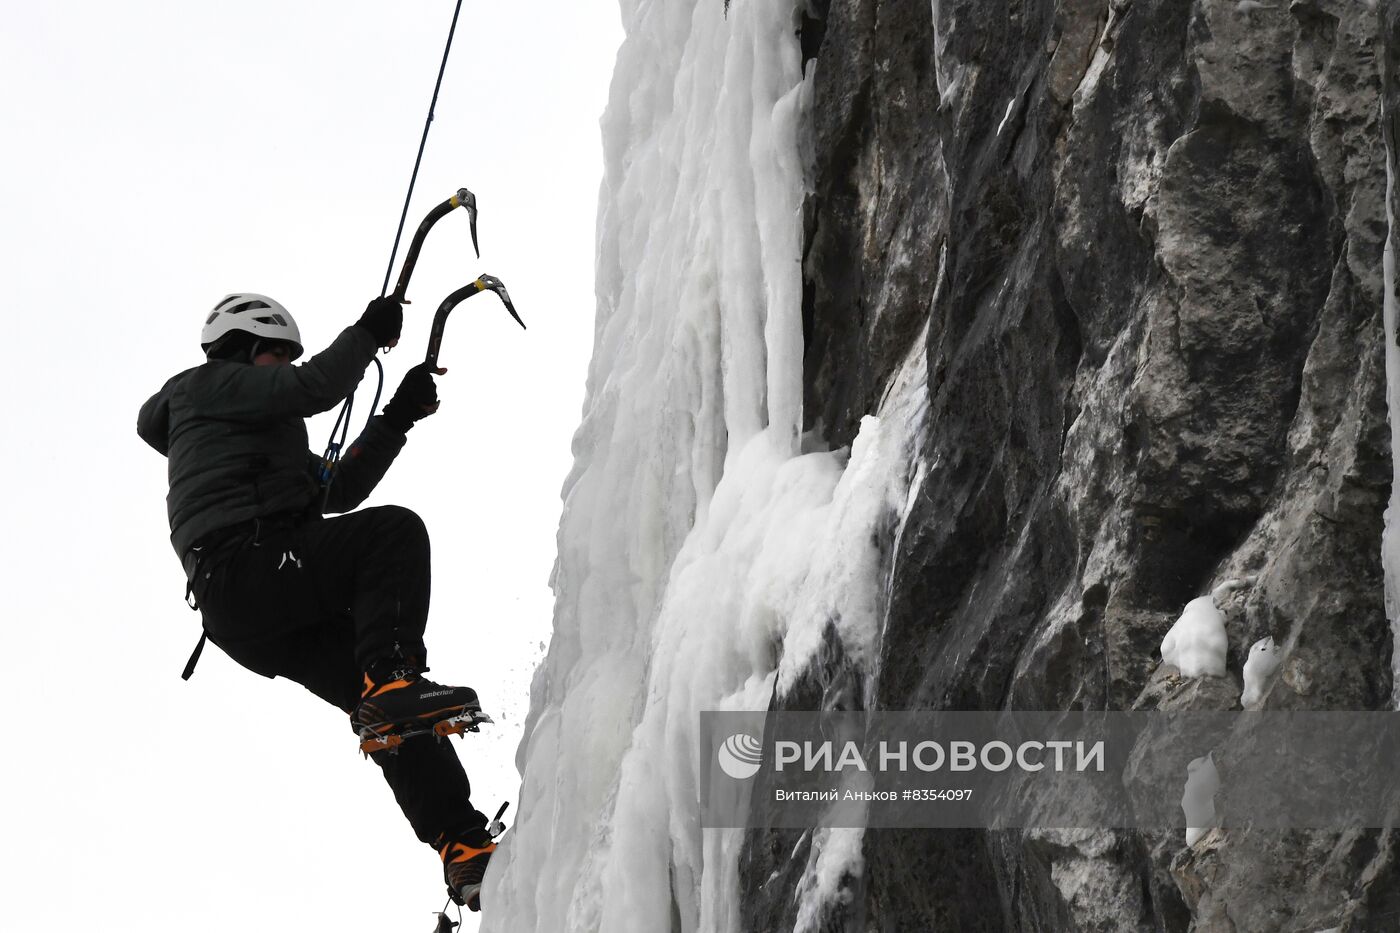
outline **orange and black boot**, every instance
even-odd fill
[[[396,671],[377,681],[370,672],[365,674],[364,687],[360,701],[351,714],[352,722],[358,729],[378,735],[418,728],[428,728],[441,721],[472,711],[479,712],[480,706],[476,692],[472,688],[444,686],[422,677],[420,673],[412,671]]]
[[[459,840],[446,843],[438,850],[443,862],[444,876],[450,897],[456,904],[468,907],[472,912],[481,910],[479,896],[485,870],[497,845],[483,828],[463,835]]]

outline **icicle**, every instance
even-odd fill
[[[1395,245],[1395,221],[1392,204],[1394,182],[1392,162],[1400,153],[1387,152],[1386,212],[1388,225],[1388,234],[1383,253],[1383,278],[1384,284],[1383,315],[1386,352],[1387,396],[1393,451],[1400,451],[1400,349],[1397,344],[1394,249]],[[1390,503],[1385,513],[1381,547],[1384,578],[1384,597],[1386,612],[1393,631],[1392,668],[1395,675],[1392,697],[1393,706],[1400,710],[1400,529],[1395,528],[1400,513],[1400,457],[1392,456],[1394,471]]]

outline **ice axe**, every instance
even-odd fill
[[[469,216],[470,230],[474,249],[479,259],[479,249],[477,231],[477,220],[478,212],[475,195],[466,188],[459,188],[455,194],[429,211],[417,229],[412,239],[393,292],[393,297],[404,303],[408,303],[405,294],[420,252],[427,235],[437,221],[458,207],[465,207]]]
[[[466,188],[459,188],[456,193],[430,210],[414,234],[392,296],[400,303],[408,303],[405,294],[425,239],[436,222],[458,207],[465,207],[468,212],[473,245],[479,258],[479,248],[477,238],[477,207],[475,195]],[[347,438],[350,425],[350,415],[354,394],[353,389],[345,400],[335,422],[322,457],[321,478],[323,504],[328,501],[331,484],[335,475],[334,469]],[[381,298],[385,295],[397,252],[418,169],[416,162],[399,223],[381,291]],[[376,356],[374,361],[379,370],[379,383],[371,408],[371,414],[377,409],[383,382],[383,369]],[[427,129],[425,125],[423,143],[426,142]],[[432,119],[432,110],[430,106],[428,124]],[[420,143],[419,156],[421,161],[422,147]],[[434,105],[438,93],[434,91]]]
[[[488,290],[495,292],[501,299],[510,315],[524,330],[526,326],[516,311],[503,282],[492,275],[482,275],[471,283],[449,294],[440,305],[434,316],[425,362],[431,367],[437,368],[438,357],[448,315],[461,302],[472,296]]]

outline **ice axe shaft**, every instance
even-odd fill
[[[466,188],[459,188],[455,194],[429,211],[414,234],[393,292],[393,297],[401,302],[406,301],[406,291],[424,242],[430,230],[440,219],[458,207],[465,207],[468,213],[473,246],[479,258],[479,251],[477,233],[477,217],[478,211],[474,194]]]
[[[524,329],[525,325],[516,311],[503,282],[493,276],[483,275],[467,285],[454,291],[445,298],[434,315],[425,362],[430,366],[436,368],[438,364],[438,358],[448,316],[457,305],[468,298],[487,290],[495,292],[501,299],[510,315]]]

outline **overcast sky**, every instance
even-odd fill
[[[325,346],[379,291],[453,6],[451,0],[206,4],[80,0],[59,4],[8,4],[0,46],[0,218],[5,343],[4,535],[0,537],[8,707],[1,924],[8,929],[176,930],[429,930],[445,895],[435,854],[415,840],[373,764],[361,760],[342,715],[293,684],[248,674],[211,647],[188,685],[178,675],[199,634],[164,520],[165,462],[134,435],[137,408],[169,376],[198,362],[201,318],[228,291],[266,292],[295,314],[310,353]],[[504,279],[529,330],[522,333],[491,295],[475,298],[454,312],[442,350],[441,411],[415,428],[403,455],[368,504],[400,503],[421,513],[433,537],[434,593],[428,640],[435,679],[474,686],[501,726],[457,744],[483,811],[516,796],[514,757],[530,676],[549,636],[554,538],[592,338],[594,227],[601,160],[598,126],[621,29],[613,0],[552,0],[509,4],[466,0],[404,239],[428,209],[464,185],[479,196],[482,259],[473,256],[464,212],[451,214],[434,229],[412,284],[402,347],[385,357],[386,397],[424,350],[431,313],[445,294],[485,271]],[[373,367],[358,397],[355,431],[362,425],[373,389]],[[332,415],[311,422],[312,446],[322,446]]]

